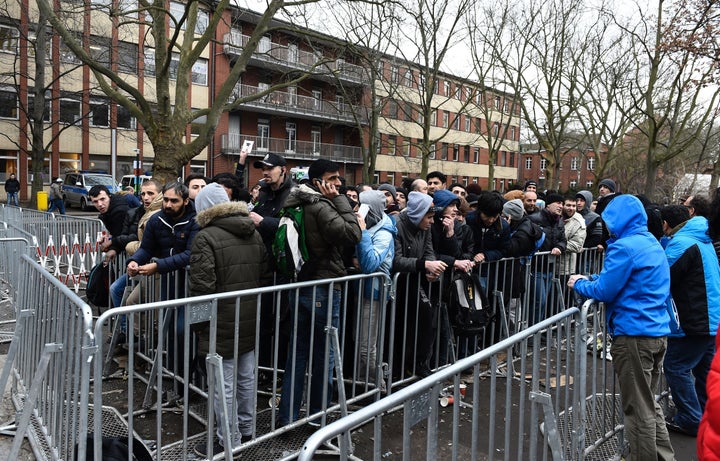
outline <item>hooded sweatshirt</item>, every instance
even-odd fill
[[[385,274],[385,282],[389,283],[394,254],[394,239],[397,234],[397,229],[392,219],[384,213],[386,203],[384,193],[374,190],[362,192],[359,197],[360,203],[369,205],[368,214],[365,219],[367,226],[362,232],[361,239],[356,248],[357,256],[362,273],[367,274],[378,272]],[[368,300],[371,294],[373,299],[378,299],[381,290],[380,279],[374,278],[371,283],[364,283],[365,296]]]
[[[611,235],[602,272],[598,275],[592,275],[589,280],[579,279],[575,284],[574,288],[579,294],[606,303],[606,317],[609,332],[615,336],[641,336],[658,337],[667,336],[670,332],[670,319],[666,305],[669,296],[670,278],[669,265],[662,248],[655,238],[647,229],[647,216],[640,200],[631,195],[619,195],[611,202],[603,214],[603,218]]]

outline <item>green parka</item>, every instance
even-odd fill
[[[247,205],[243,202],[226,202],[210,207],[197,214],[196,219],[201,229],[193,240],[190,261],[190,292],[193,296],[228,292],[256,288],[270,283],[272,276],[269,269],[266,248],[249,215]],[[253,350],[255,345],[256,308],[257,304],[255,297],[242,297],[239,312],[239,327],[238,350],[234,350],[234,341],[236,313],[236,305],[234,297],[218,301],[217,337],[216,352],[225,359]],[[199,349],[201,353],[209,353],[209,343],[210,323],[206,322],[195,326],[194,330],[199,336]]]

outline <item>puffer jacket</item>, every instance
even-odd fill
[[[369,229],[363,230],[361,239],[356,248],[360,269],[362,273],[369,274],[376,272],[383,272],[386,276],[386,282],[390,282],[390,274],[394,257],[394,240],[397,233],[397,229],[391,217],[383,215],[382,220]],[[379,299],[379,295],[381,288],[377,278],[373,280],[373,283],[364,283],[364,295],[368,300],[371,295],[373,299]]]
[[[670,266],[671,282],[670,289],[678,311],[680,330],[674,330],[672,336],[699,335],[715,335],[720,319],[720,267],[710,238],[707,232],[709,223],[705,217],[696,216],[686,222],[674,235],[667,244],[665,251]]]
[[[194,296],[250,289],[269,284],[272,276],[268,264],[268,258],[265,246],[249,215],[247,205],[243,202],[228,202],[215,205],[198,213],[196,220],[201,229],[193,241],[190,259],[189,282],[190,294]],[[216,352],[226,359],[234,357],[236,351],[239,355],[253,350],[255,346],[256,326],[256,301],[251,295],[242,298],[239,308],[238,337],[238,350],[234,349],[234,342],[236,311],[235,298],[219,299],[217,309],[217,332]],[[194,331],[199,334],[199,350],[203,353],[209,353],[209,340],[210,322],[204,322],[194,327]]]
[[[706,380],[707,399],[702,419],[698,427],[697,440],[696,439],[698,461],[720,461],[720,354],[716,353],[714,357],[708,374]],[[716,334],[716,351],[720,349],[720,334]]]
[[[185,268],[189,263],[192,242],[199,228],[195,219],[195,209],[191,206],[187,206],[183,215],[175,222],[171,221],[162,210],[151,217],[148,221],[138,251],[127,262],[134,261],[140,265],[144,265],[153,260],[158,264],[158,272],[162,274]]]
[[[304,221],[306,240],[309,256],[308,260],[303,266],[298,276],[298,281],[317,280],[340,277],[346,275],[345,263],[342,255],[346,247],[354,247],[361,239],[361,230],[356,217],[345,195],[339,195],[330,200],[311,187],[304,184],[292,189],[285,203],[285,207],[293,207],[302,206],[304,210]]]
[[[130,257],[135,254],[139,248],[143,237],[145,228],[149,219],[161,209],[163,202],[163,194],[160,192],[145,210],[139,220],[136,226],[136,230],[137,240],[131,241],[126,244],[125,250]]]
[[[609,332],[615,336],[641,336],[658,337],[667,336],[670,332],[669,324],[670,320],[666,305],[670,292],[670,272],[668,262],[663,250],[659,243],[647,229],[647,218],[643,205],[635,196],[622,195],[612,200],[603,214],[603,218],[611,235],[602,271],[599,275],[592,275],[589,280],[581,279],[576,282],[574,288],[579,294],[606,303],[606,318]]]

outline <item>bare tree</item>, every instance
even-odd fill
[[[318,0],[271,0],[257,21],[251,34],[231,68],[228,78],[219,86],[209,107],[196,109],[191,107],[187,95],[192,82],[192,70],[203,52],[215,39],[218,25],[227,19],[226,13],[231,6],[230,0],[222,0],[211,5],[206,19],[199,5],[209,5],[198,0],[188,0],[181,14],[171,14],[165,0],[138,0],[136,11],[120,10],[124,2],[116,3],[110,9],[100,8],[95,14],[107,14],[107,22],[120,29],[146,32],[140,45],[141,56],[147,47],[154,51],[154,91],[143,91],[130,83],[110,66],[97,61],[90,52],[88,38],[75,32],[82,31],[72,25],[89,23],[89,18],[82,4],[78,10],[56,11],[48,0],[38,0],[38,6],[68,47],[90,70],[105,94],[128,110],[143,127],[154,149],[154,175],[163,181],[175,178],[180,167],[197,155],[211,142],[220,117],[224,111],[233,109],[249,101],[263,97],[284,86],[293,85],[310,74],[297,75],[257,93],[237,97],[235,87],[263,36],[273,30],[293,27],[291,23],[272,22],[280,10],[290,12]],[[189,125],[194,123],[199,128],[191,140],[186,135]]]

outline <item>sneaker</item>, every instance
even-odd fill
[[[194,448],[194,452],[199,456],[207,459],[209,454],[208,446],[208,442],[207,441],[196,444]],[[224,448],[218,441],[213,442],[213,456],[224,452]]]
[[[315,419],[308,422],[308,425],[314,428],[318,428],[321,427],[321,422],[322,420],[318,418],[319,419]]]
[[[415,371],[415,375],[419,377],[420,378],[424,378],[429,376],[433,373],[432,371],[427,364],[423,363],[417,363],[416,366]]]
[[[697,430],[693,431],[685,428],[677,424],[672,420],[666,420],[666,426],[669,431],[681,434],[692,437],[697,437]]]

